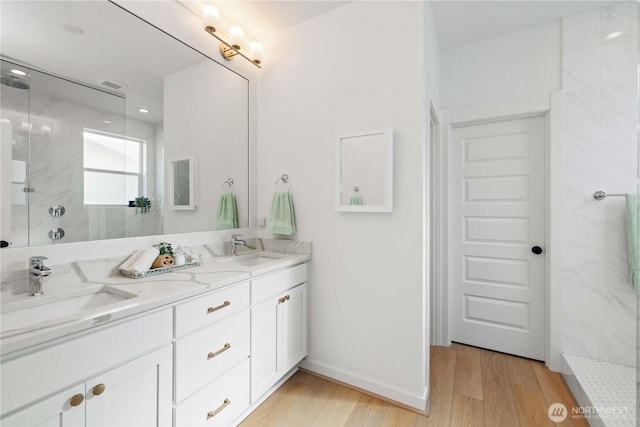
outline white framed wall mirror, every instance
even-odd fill
[[[170,208],[176,210],[193,210],[196,208],[195,193],[195,160],[192,158],[176,160],[170,162],[169,173],[169,182]]]
[[[349,212],[392,212],[393,208],[393,133],[391,128],[383,128],[381,129],[368,130],[345,133],[338,136],[337,145],[336,211]]]

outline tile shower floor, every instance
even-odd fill
[[[596,426],[603,425],[609,427],[636,427],[636,369],[630,367],[572,355],[564,354],[565,366],[565,376],[568,383],[577,400],[581,406],[580,411],[598,411],[599,419],[587,416],[591,425]]]

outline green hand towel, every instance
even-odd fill
[[[352,205],[363,205],[363,201],[361,196],[351,196],[349,204]]]
[[[233,229],[238,228],[238,223],[236,202],[234,194],[230,192],[222,193],[219,200],[217,215],[216,229]]]
[[[292,198],[288,190],[283,192],[276,192],[273,197],[271,210],[268,222],[268,231],[274,234],[288,235],[292,235],[296,233],[295,219]]]
[[[640,228],[638,225],[638,221],[640,217],[638,214],[638,210],[640,206],[638,202],[638,194],[630,193],[626,195],[626,212],[627,232],[628,252],[630,276],[631,282],[634,288],[638,289],[640,286],[640,240],[638,234]]]

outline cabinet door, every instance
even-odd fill
[[[307,352],[307,284],[305,283],[286,292],[283,303],[278,304],[278,371],[280,376],[285,374],[305,357]]]
[[[102,426],[106,427],[129,426],[170,426],[172,421],[172,346],[167,346],[157,351],[142,357],[86,382],[86,423],[87,427]]]
[[[251,310],[251,399],[252,403],[258,400],[271,386],[277,382],[278,378],[277,330],[278,310],[278,296],[255,306]]]
[[[85,418],[84,391],[85,393],[84,383],[31,405],[20,411],[8,417],[1,420],[0,423],[3,427],[24,427],[28,426],[49,427],[69,427],[84,426]]]

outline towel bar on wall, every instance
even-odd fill
[[[594,199],[599,201],[603,200],[608,197],[624,197],[627,195],[623,194],[609,194],[603,191],[596,191],[593,195]]]

